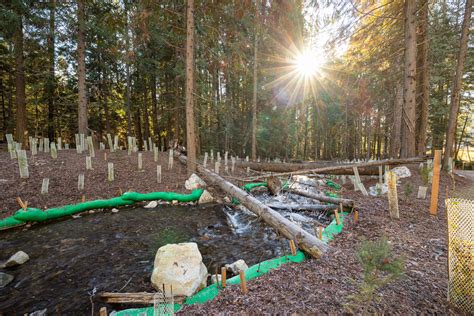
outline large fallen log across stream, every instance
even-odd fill
[[[413,157],[415,158],[395,159],[390,159],[367,162],[363,163],[347,164],[323,167],[311,169],[304,169],[293,171],[288,172],[274,173],[264,174],[247,178],[244,180],[247,182],[251,182],[262,179],[267,178],[271,176],[277,177],[284,176],[299,175],[320,174],[353,174],[353,167],[358,167],[360,175],[366,175],[369,168],[374,167],[388,165],[390,166],[413,163],[422,162],[427,159],[423,157]],[[373,168],[374,174],[378,174],[378,168]]]
[[[274,210],[260,202],[260,201],[245,191],[239,188],[233,184],[227,181],[218,175],[199,165],[196,165],[198,171],[212,183],[218,186],[224,191],[240,201],[240,203],[256,214],[264,221],[287,239],[295,241],[302,250],[316,258],[320,257],[329,249],[328,245],[324,243],[315,236],[307,232],[297,225],[290,221]],[[186,163],[188,157],[181,155],[177,157],[181,163]]]

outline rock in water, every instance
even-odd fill
[[[9,284],[14,278],[15,277],[11,275],[6,273],[0,272],[0,288],[2,288]]]
[[[151,282],[154,288],[159,291],[163,290],[163,283],[165,286],[166,296],[170,296],[170,289],[172,285],[173,296],[184,296],[189,297],[206,286],[207,278],[207,267],[203,264],[201,255],[196,243],[181,243],[179,244],[168,244],[158,249],[155,258],[153,272],[151,278]]]
[[[275,196],[279,194],[282,185],[280,179],[276,177],[269,177],[267,182],[269,191],[271,192],[271,194]]]
[[[185,188],[188,190],[192,190],[206,187],[206,183],[195,174],[193,173],[189,178],[189,179],[185,181]]]
[[[226,269],[232,271],[232,273],[237,274],[238,274],[242,271],[246,271],[248,269],[248,265],[246,264],[244,260],[241,259],[231,264],[229,264],[225,265]]]
[[[5,262],[1,265],[2,268],[6,268],[15,266],[20,265],[28,261],[29,260],[29,256],[24,252],[23,251],[19,251],[13,255]]]
[[[152,201],[150,202],[146,205],[143,207],[146,208],[148,209],[157,207],[158,203],[157,201]]]
[[[204,191],[200,197],[198,203],[200,204],[211,203],[215,200],[214,199],[210,193],[206,190],[204,190]]]

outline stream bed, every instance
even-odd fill
[[[79,218],[69,218],[51,223],[34,225],[28,229],[19,229],[0,232],[0,262],[21,249],[29,255],[30,260],[21,266],[0,270],[16,277],[4,288],[0,288],[0,313],[11,314],[22,314],[47,309],[47,314],[83,314],[91,312],[94,293],[105,291],[137,292],[144,291],[153,291],[150,280],[155,255],[158,248],[166,244],[192,241],[197,243],[209,273],[215,273],[216,269],[240,259],[244,259],[249,266],[290,252],[287,240],[278,237],[274,230],[264,224],[252,213],[243,207],[213,204],[200,206],[182,205],[178,206],[160,205],[155,209],[136,208],[122,209],[117,213],[106,210],[92,214],[84,214]],[[327,224],[328,218],[314,212],[293,212],[289,210],[278,210],[281,214],[311,232],[314,225]],[[262,202],[281,203],[301,202],[299,197],[289,195],[272,197],[262,191],[258,196]]]

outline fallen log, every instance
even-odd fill
[[[319,201],[331,203],[337,205],[342,204],[344,208],[345,207],[350,208],[354,207],[354,201],[349,199],[337,198],[330,197],[305,191],[296,189],[289,189],[290,192],[299,195],[310,198],[315,199]]]
[[[361,169],[371,167],[383,165],[387,165],[391,166],[396,165],[422,162],[426,159],[423,157],[413,157],[415,158],[395,159],[391,159],[375,161],[361,163],[340,165],[324,167],[312,169],[306,169],[289,172],[275,173],[264,174],[244,179],[246,182],[250,182],[263,179],[272,176],[276,177],[285,176],[297,175],[318,174],[335,174],[335,172],[344,172],[344,174],[353,174],[353,167],[357,167],[359,170],[359,174],[361,174]]]
[[[274,210],[262,203],[257,199],[238,187],[227,181],[218,175],[199,165],[196,165],[198,171],[212,183],[218,186],[224,191],[240,201],[240,203],[256,214],[264,221],[287,239],[296,241],[298,246],[304,251],[315,258],[319,258],[329,249],[328,245],[324,243],[313,235],[307,232],[297,225],[284,217]],[[178,158],[180,162],[186,164],[187,158],[186,156],[180,155]]]
[[[253,170],[257,171],[278,172],[282,172],[295,171],[303,169],[308,169],[317,168],[330,165],[327,161],[323,162],[292,163],[272,162],[263,163],[241,161],[236,163],[236,166],[246,169],[248,167]]]
[[[158,303],[170,303],[170,299],[168,298],[165,300],[162,293],[150,293],[146,292],[126,293],[102,292],[98,294],[98,298],[102,301],[106,303],[113,304],[140,304],[147,305],[154,304],[155,300]],[[179,303],[184,302],[185,298],[184,296],[179,296],[173,298],[174,303]]]

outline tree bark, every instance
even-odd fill
[[[16,138],[19,143],[25,144],[27,137],[25,137],[27,132],[27,118],[26,103],[25,84],[24,67],[23,44],[23,25],[22,21],[23,17],[20,12],[18,15],[19,21],[16,29],[13,36],[14,48],[15,72],[16,103]]]
[[[152,106],[153,116],[152,122],[153,124],[153,130],[154,140],[157,144],[159,147],[160,143],[160,132],[158,122],[158,115],[157,98],[156,79],[156,75],[157,74],[153,73],[150,81],[151,89]]]
[[[404,90],[403,101],[402,128],[401,158],[414,157],[416,154],[416,75],[416,0],[405,0],[405,54],[404,61],[405,65],[404,76]]]
[[[194,98],[193,94],[194,90],[194,27],[194,0],[187,0],[187,17],[186,22],[187,26],[186,47],[186,137],[186,146],[188,159],[187,160],[187,169],[188,175],[196,171],[196,146],[194,108]]]
[[[253,89],[252,124],[252,134],[251,155],[251,159],[256,162],[257,158],[257,142],[256,138],[257,128],[257,97],[258,79],[257,75],[258,75],[257,67],[258,63],[258,34],[259,26],[258,28],[259,18],[259,2],[260,1],[256,0],[255,7],[255,28],[254,48],[253,83]]]
[[[466,0],[465,10],[462,28],[460,43],[457,60],[458,62],[453,80],[453,84],[451,92],[451,97],[450,104],[451,102],[450,112],[446,136],[445,154],[443,161],[443,168],[448,168],[449,158],[453,156],[455,132],[457,121],[457,116],[459,111],[460,97],[460,93],[467,51],[468,39],[472,10],[473,0]]]
[[[124,0],[125,13],[125,68],[126,76],[125,99],[125,105],[127,116],[127,136],[132,136],[132,123],[131,100],[131,86],[130,63],[130,43],[129,32],[128,9],[128,0]]]
[[[423,157],[426,153],[426,144],[428,124],[429,91],[429,75],[428,52],[428,4],[429,6],[428,0],[420,0],[419,38],[418,67],[417,74],[418,72],[417,95],[417,106],[419,114],[417,121],[417,154]]]
[[[49,31],[47,39],[48,52],[49,64],[49,77],[47,83],[48,114],[48,137],[52,142],[55,137],[55,127],[54,123],[55,119],[55,45],[54,41],[55,33],[55,18],[56,0],[49,0],[49,8],[50,12],[49,23]]]
[[[86,81],[85,58],[85,7],[84,9],[85,1],[83,0],[77,0],[77,21],[78,23],[77,40],[78,68],[77,66],[78,82],[78,130],[80,134],[88,135],[88,125],[87,100]]]
[[[400,154],[401,140],[401,132],[403,100],[403,89],[401,85],[402,84],[398,84],[396,88],[393,115],[393,124],[391,136],[390,157],[393,158],[398,158]]]

